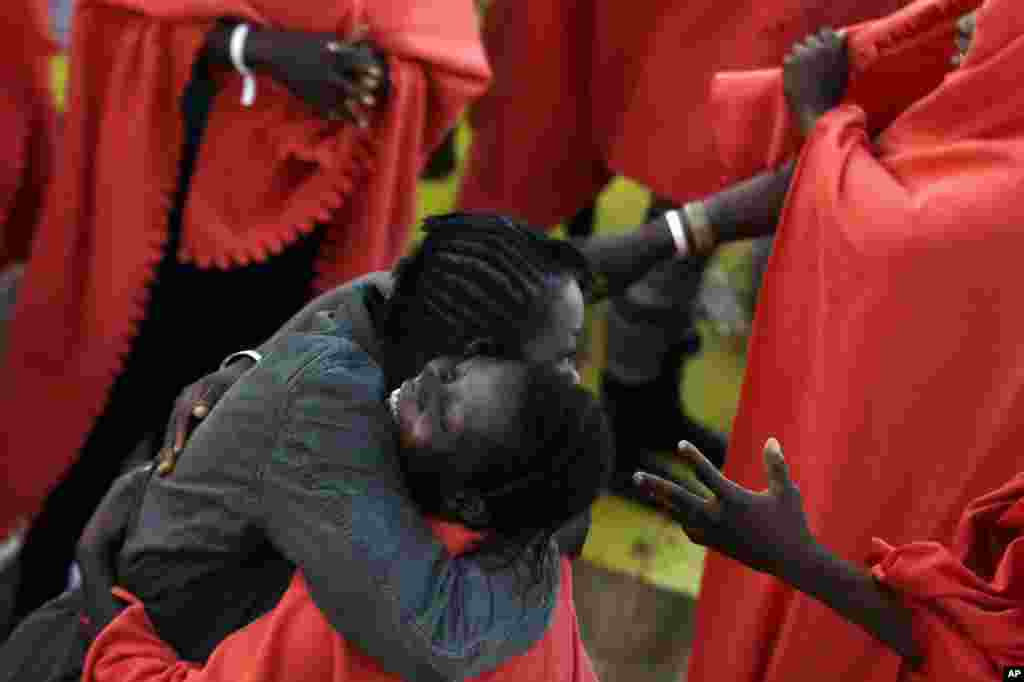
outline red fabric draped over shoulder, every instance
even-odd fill
[[[69,96],[60,170],[18,298],[0,397],[0,530],[20,515],[34,513],[47,490],[71,462],[99,412],[146,309],[147,290],[167,237],[167,222],[183,139],[179,102],[207,32],[219,17],[232,16],[291,30],[332,32],[345,37],[360,23],[388,56],[393,86],[388,100],[365,132],[340,122],[323,122],[279,85],[261,76],[256,104],[249,110],[240,105],[241,79],[228,69],[214,102],[185,210],[180,259],[204,267],[228,268],[268,258],[318,223],[326,225],[326,239],[318,256],[316,287],[321,291],[370,271],[388,269],[404,250],[414,217],[416,180],[423,163],[466,105],[486,87],[489,77],[472,0],[451,0],[447,3],[275,0],[79,0],[74,20]],[[60,405],[57,423],[45,417]]]
[[[475,136],[459,199],[461,209],[496,210],[522,217],[537,225],[550,226],[572,215],[598,193],[614,173],[631,178],[680,203],[720,187],[722,170],[709,132],[715,123],[705,99],[711,76],[721,69],[756,68],[778,65],[793,42],[824,25],[836,26],[883,15],[905,5],[907,0],[733,0],[729,2],[661,0],[642,3],[551,0],[493,3],[487,18],[485,41],[495,74],[494,85],[474,109]]]
[[[56,131],[56,116],[50,84],[50,57],[58,50],[50,34],[47,3],[43,0],[10,0],[0,4],[0,88],[0,130],[4,131],[0,143],[0,269],[14,261],[23,261],[27,258],[32,237],[40,217],[46,187],[52,173]]]
[[[132,605],[100,633],[90,649],[82,678],[84,682],[271,682],[297,680],[318,680],[322,682],[398,682],[398,678],[384,672],[375,661],[358,651],[337,634],[313,602],[302,575],[298,573],[275,610],[232,635],[219,645],[204,666],[180,661],[174,651],[157,637],[140,602]],[[523,681],[538,682],[596,682],[596,677],[581,640],[573,602],[571,563],[563,558],[561,586],[551,625],[545,637],[525,653],[509,660],[496,669],[473,679],[483,682]],[[433,521],[431,526],[454,554],[463,551],[476,536],[460,526]]]
[[[754,490],[767,486],[759,454],[765,438],[776,435],[785,445],[795,482],[802,488],[810,527],[825,545],[850,560],[866,561],[878,536],[897,546],[921,540],[948,543],[966,506],[1019,473],[1024,442],[1024,318],[1019,313],[1019,254],[1024,252],[1024,206],[1017,200],[1024,185],[1024,93],[1016,85],[1024,59],[1023,8],[1012,0],[991,0],[979,14],[976,43],[961,68],[950,72],[955,19],[979,6],[979,1],[926,0],[888,19],[850,30],[855,70],[847,102],[824,116],[804,145],[780,224],[757,312],[740,407],[732,434],[726,474]],[[689,680],[776,681],[835,677],[880,682],[910,677],[895,654],[815,601],[713,553],[705,564]],[[782,111],[780,73],[739,76],[719,82],[717,107],[734,115],[720,119],[717,140],[728,142],[729,166],[749,175],[785,157],[792,133],[769,113]],[[959,662],[954,653],[930,662],[934,680],[972,679],[973,662]],[[753,99],[751,85],[759,80],[766,89]]]

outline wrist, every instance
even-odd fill
[[[247,66],[253,69],[265,69],[273,63],[273,57],[275,41],[275,37],[279,32],[272,29],[268,29],[255,24],[250,24],[250,30],[246,42],[243,56]]]
[[[771,572],[774,577],[800,591],[811,594],[817,591],[817,584],[821,577],[830,573],[839,559],[826,548],[815,540],[811,540],[801,544],[794,550],[788,549],[783,553],[777,568]]]

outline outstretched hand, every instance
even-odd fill
[[[724,476],[692,445],[686,442],[680,442],[679,453],[691,464],[705,491],[694,485],[688,489],[651,474],[639,471],[634,477],[635,484],[665,512],[674,518],[693,541],[723,554],[755,570],[780,577],[786,575],[793,562],[807,556],[817,545],[810,532],[802,505],[800,492],[790,478],[780,445],[775,439],[769,439],[764,448],[764,461],[770,488],[761,492],[754,492],[736,484]]]
[[[820,117],[839,104],[846,92],[849,75],[849,63],[845,33],[834,31],[830,28],[826,28],[796,43],[784,60],[783,71],[784,92],[791,111],[796,118],[805,136],[812,130]]]

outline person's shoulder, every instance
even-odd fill
[[[390,296],[393,290],[394,280],[392,273],[388,271],[377,271],[363,275],[348,282],[343,287],[354,292],[359,291],[365,292],[369,290],[375,290],[386,298]]]
[[[301,384],[320,383],[327,381],[344,381],[365,384],[370,391],[383,392],[383,372],[370,355],[350,337],[344,334],[313,332],[295,332],[280,336],[250,374],[256,374],[276,384],[293,388]]]

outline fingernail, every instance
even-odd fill
[[[766,447],[776,452],[781,459],[783,455],[781,445],[778,440],[774,437],[770,437],[766,443]]]
[[[633,474],[632,480],[634,484],[639,486],[643,486],[647,485],[651,483],[651,478],[646,474],[642,472],[638,471]]]
[[[382,74],[380,68],[375,66],[370,66],[367,70],[368,74],[373,77],[379,78]]]
[[[693,449],[695,447],[691,443],[685,440],[678,441],[677,448],[680,450],[688,451]]]
[[[198,405],[193,408],[192,413],[193,417],[200,419],[204,418],[209,412],[209,408],[205,405]]]

